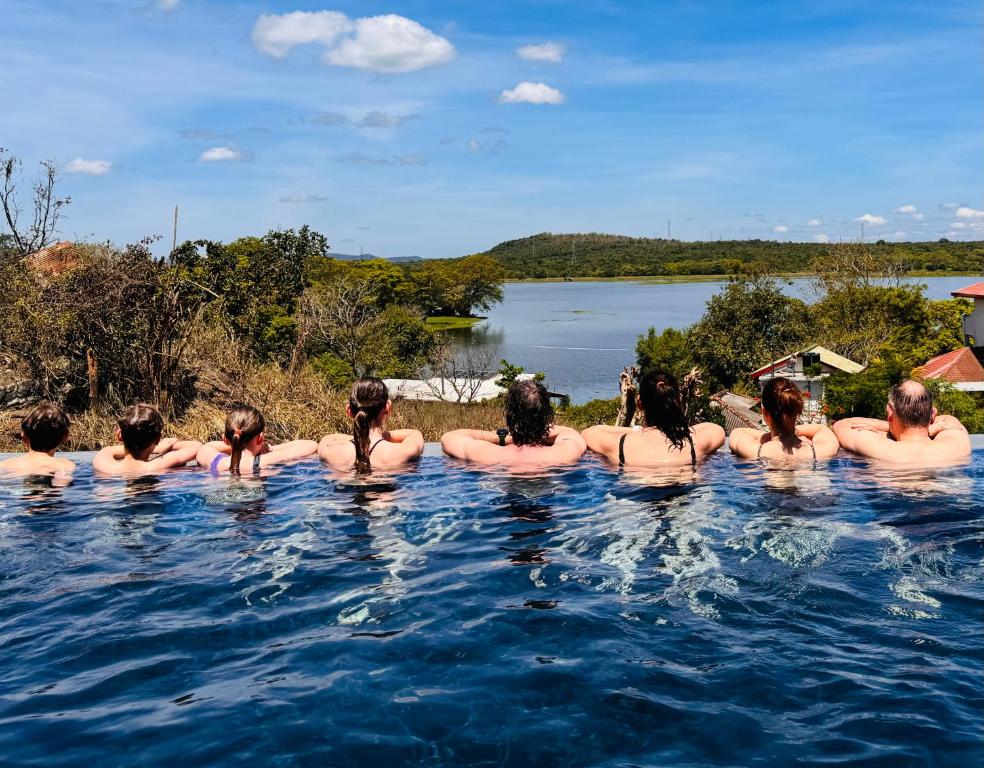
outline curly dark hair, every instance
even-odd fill
[[[541,383],[531,380],[514,381],[508,390],[505,406],[505,419],[514,444],[518,446],[527,445],[536,446],[546,444],[554,421],[554,413],[547,390]]]

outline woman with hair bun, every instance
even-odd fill
[[[839,451],[839,443],[833,432],[825,426],[818,424],[798,425],[797,421],[804,408],[803,397],[798,387],[789,379],[778,377],[770,379],[763,389],[761,398],[763,419],[769,431],[765,432],[752,428],[736,428],[730,433],[729,442],[732,453],[742,458],[761,458],[777,461],[813,461],[832,457]]]
[[[391,469],[399,467],[418,458],[423,451],[424,441],[421,432],[413,429],[385,430],[385,422],[392,411],[392,403],[383,380],[373,377],[366,377],[354,382],[346,409],[347,414],[353,421],[353,434],[329,434],[322,439],[318,447],[318,454],[321,459],[335,469],[345,470],[353,469],[359,474],[368,474],[374,469]]]
[[[658,468],[693,466],[723,446],[725,437],[724,430],[718,425],[709,422],[690,425],[676,378],[671,373],[652,369],[643,375],[639,383],[637,404],[643,416],[642,429],[597,425],[584,430],[582,435],[589,449],[605,456],[620,466]]]

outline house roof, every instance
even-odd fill
[[[757,379],[764,374],[772,371],[782,366],[792,358],[807,353],[818,353],[822,364],[849,373],[859,373],[865,367],[820,345],[815,345],[809,348],[787,355],[770,362],[751,374],[752,378]]]
[[[984,382],[984,368],[969,347],[964,347],[959,349],[933,358],[917,369],[916,373],[924,378],[941,379],[954,383],[963,382]]]
[[[80,258],[79,250],[75,243],[63,241],[46,247],[26,256],[27,263],[36,271],[52,275],[58,275],[78,265]]]
[[[984,298],[984,282],[979,282],[954,291],[951,295],[955,297],[970,298]]]

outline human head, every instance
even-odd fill
[[[787,378],[777,377],[769,380],[763,389],[761,401],[765,418],[771,430],[781,436],[791,436],[795,434],[797,421],[804,408],[804,404],[802,394],[797,386]]]
[[[505,419],[514,444],[518,446],[527,445],[535,446],[545,444],[548,438],[554,422],[554,413],[547,390],[541,383],[534,380],[521,380],[512,382],[507,393],[505,407]]]
[[[886,411],[890,429],[902,431],[910,429],[927,429],[936,417],[936,411],[933,405],[932,396],[925,386],[916,381],[908,380],[893,387],[889,394]]]
[[[263,415],[254,407],[239,402],[231,406],[226,418],[224,432],[224,441],[231,446],[230,459],[230,473],[238,475],[243,449],[255,440],[254,448],[261,446],[264,440],[265,421]]]
[[[654,369],[644,373],[639,382],[638,393],[638,404],[643,413],[645,426],[658,428],[677,449],[682,449],[684,442],[690,435],[690,427],[676,378],[670,372]]]
[[[131,455],[138,455],[157,444],[160,440],[163,432],[164,424],[162,416],[155,406],[144,403],[139,403],[127,408],[123,416],[118,422],[118,437],[122,442],[127,453]]]
[[[353,435],[356,457],[355,467],[358,472],[369,472],[371,468],[370,457],[369,434],[372,427],[380,427],[392,408],[387,388],[381,379],[373,377],[363,377],[353,384],[346,411],[354,421]]]
[[[49,402],[41,402],[21,422],[21,436],[28,448],[33,451],[48,452],[55,450],[67,438],[69,430],[69,420],[64,411],[58,406]]]

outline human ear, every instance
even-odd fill
[[[934,407],[932,410],[930,424],[934,423],[937,418],[938,414],[938,410]]]
[[[122,433],[120,427],[117,426],[114,432],[115,440],[118,442],[122,443]]]

